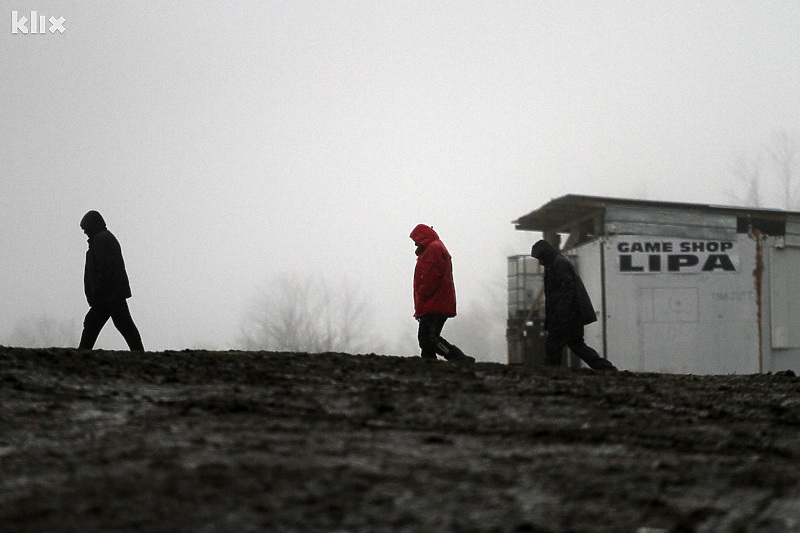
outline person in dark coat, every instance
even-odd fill
[[[440,335],[447,319],[456,316],[456,299],[452,268],[452,259],[447,249],[433,228],[420,223],[411,231],[410,238],[415,242],[417,259],[414,273],[413,290],[415,312],[414,316],[419,322],[418,338],[422,358],[435,360],[438,354],[450,361],[475,362],[474,358],[466,355],[457,347],[448,342]]]
[[[569,259],[559,252],[547,241],[541,239],[532,246],[531,255],[545,267],[544,284],[545,306],[545,329],[547,333],[545,348],[545,366],[560,366],[563,346],[567,346],[590,367],[597,370],[618,370],[606,359],[601,358],[597,352],[584,342],[584,326],[598,320],[590,298],[583,283]]]
[[[88,211],[80,222],[80,226],[88,238],[84,276],[84,290],[90,308],[85,318],[79,348],[88,350],[92,349],[101,330],[110,317],[132,351],[144,351],[140,334],[131,316],[126,300],[132,296],[120,245],[114,235],[106,227],[106,223],[98,211]]]

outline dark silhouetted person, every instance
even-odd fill
[[[418,338],[422,358],[435,360],[438,354],[450,361],[475,362],[474,358],[466,355],[457,347],[449,343],[440,335],[447,319],[456,316],[456,299],[451,256],[436,232],[429,226],[418,224],[409,235],[416,245],[417,260],[414,274],[413,289],[415,312],[414,316],[419,322]]]
[[[545,348],[545,366],[560,366],[562,357],[562,349],[566,345],[592,369],[601,370],[618,370],[606,359],[601,358],[597,352],[584,342],[584,326],[598,320],[591,301],[583,283],[569,259],[559,252],[547,241],[540,240],[532,246],[531,255],[544,266],[545,326],[547,333]]]
[[[79,223],[88,238],[84,277],[84,289],[90,308],[85,318],[79,348],[88,350],[92,349],[101,330],[110,317],[132,351],[144,351],[140,334],[131,316],[126,300],[132,296],[120,245],[114,235],[107,229],[103,217],[96,211],[89,211]]]

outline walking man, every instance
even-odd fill
[[[452,259],[446,247],[432,227],[419,223],[409,235],[416,245],[417,260],[414,274],[413,289],[415,312],[414,316],[419,322],[418,338],[422,359],[437,360],[437,353],[450,361],[454,361],[474,363],[475,359],[466,355],[457,347],[451,344],[440,335],[447,319],[456,316],[456,299],[452,268]]]
[[[560,366],[562,357],[562,349],[566,345],[592,369],[617,371],[616,367],[606,359],[601,358],[597,352],[584,342],[584,326],[597,321],[596,314],[584,285],[571,262],[548,242],[544,240],[540,240],[532,246],[531,255],[545,267],[544,283],[545,305],[545,327],[547,334],[545,349],[545,366]]]
[[[97,337],[110,317],[115,326],[123,336],[131,351],[144,351],[140,334],[131,316],[126,300],[131,297],[131,292],[120,245],[114,235],[107,229],[103,218],[98,211],[88,211],[80,222],[80,226],[88,238],[84,276],[84,287],[87,300],[90,308],[85,318],[79,348],[90,350],[94,347]]]

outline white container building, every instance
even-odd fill
[[[745,374],[787,370],[800,371],[800,213],[777,210],[567,195],[553,200],[513,222],[517,230],[538,232],[572,260],[591,295],[599,320],[585,329],[587,343],[622,370],[702,374]],[[536,316],[541,309],[521,310],[519,300],[509,307],[509,363],[536,363],[538,355],[530,357],[531,336],[542,337],[531,317]],[[523,260],[518,256],[509,259],[509,296],[520,283],[511,272],[511,264]],[[531,307],[543,303],[527,297]],[[531,235],[531,244],[541,236]]]

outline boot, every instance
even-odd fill
[[[453,345],[452,344],[451,354],[449,358],[450,361],[468,363],[470,364],[475,363],[475,358],[467,355],[459,348]]]

